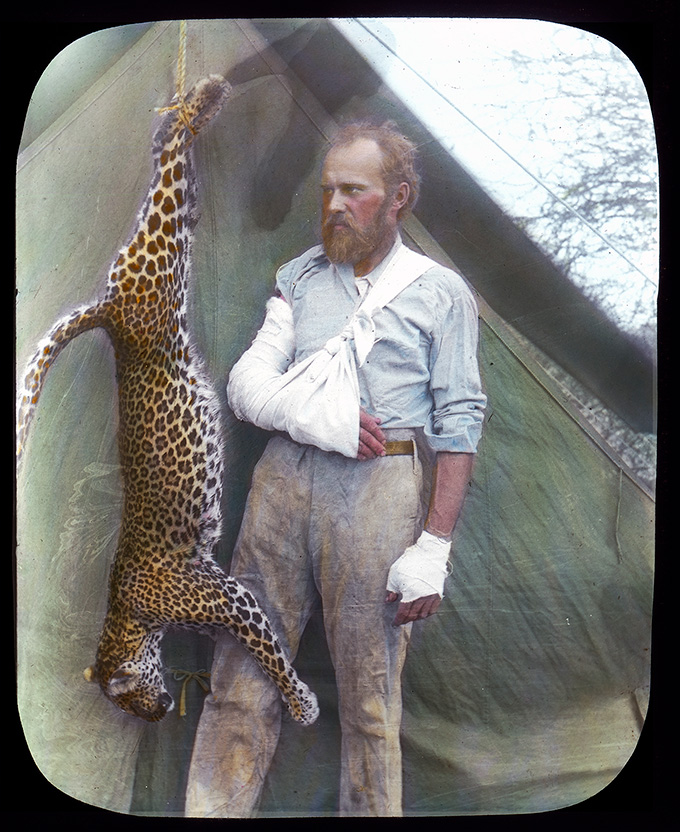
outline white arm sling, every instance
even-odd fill
[[[295,441],[356,458],[358,452],[360,403],[357,367],[363,365],[376,340],[373,316],[416,279],[436,263],[402,245],[339,335],[333,337],[319,350],[303,361],[284,371],[293,356],[294,338],[292,310],[285,300],[275,297],[268,302],[267,318],[253,344],[232,369],[227,389],[229,402],[237,418],[251,422],[267,430],[284,431]],[[275,342],[270,335],[273,331],[277,332]]]

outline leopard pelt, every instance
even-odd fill
[[[196,135],[220,111],[229,93],[229,85],[216,75],[199,82],[182,100],[165,109],[152,144],[154,165],[152,181],[130,238],[113,260],[102,300],[75,310],[52,327],[29,364],[18,400],[17,435],[20,456],[47,371],[61,350],[77,335],[96,327],[104,328],[114,345],[119,406],[118,444],[124,496],[123,514],[115,557],[110,571],[108,605],[94,665],[86,671],[86,678],[96,679],[105,695],[123,711],[148,721],[160,721],[174,705],[163,678],[160,646],[164,633],[172,626],[211,631],[226,629],[245,647],[277,686],[293,717],[304,725],[314,722],[318,713],[316,697],[297,676],[264,610],[244,586],[224,573],[212,556],[220,535],[223,456],[218,399],[187,325],[187,301],[192,231],[195,224],[196,187],[190,147]]]

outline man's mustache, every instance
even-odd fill
[[[349,228],[356,231],[356,227],[351,218],[346,215],[333,215],[326,218],[323,223],[323,228],[332,228],[340,226]]]

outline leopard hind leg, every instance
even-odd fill
[[[231,607],[227,627],[234,636],[255,659],[265,674],[269,676],[279,690],[293,718],[304,725],[312,725],[316,720],[319,713],[317,697],[299,677],[291,664],[269,619],[251,592],[235,579],[228,576],[224,582],[225,591],[231,598]]]
[[[168,608],[161,617],[171,625],[213,632],[217,629],[226,629],[250,653],[261,669],[277,687],[292,717],[298,722],[307,726],[315,722],[319,713],[317,697],[297,675],[269,618],[252,593],[237,580],[225,574],[215,563],[204,563],[190,574],[187,591],[180,594],[175,590]],[[172,578],[172,584],[176,587],[177,581]]]

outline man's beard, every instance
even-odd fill
[[[385,204],[368,227],[360,229],[349,215],[332,215],[324,219],[322,226],[322,239],[325,252],[331,262],[355,265],[371,255],[383,242],[390,231],[389,225],[386,221],[389,205],[386,199]],[[336,225],[341,222],[341,226]]]

